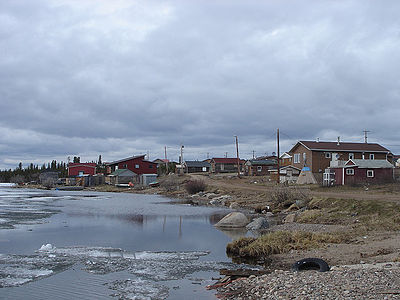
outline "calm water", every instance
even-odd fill
[[[0,299],[111,299],[115,298],[138,299],[214,299],[213,292],[207,291],[204,286],[212,283],[211,277],[218,277],[219,268],[235,267],[225,255],[226,244],[231,241],[232,233],[226,234],[214,228],[213,224],[230,211],[212,208],[169,204],[170,199],[155,195],[142,195],[119,193],[48,191],[22,189],[0,188],[0,287]]]

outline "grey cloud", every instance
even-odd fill
[[[345,139],[362,138],[362,129],[372,130],[371,138],[378,142],[395,145],[399,97],[399,47],[400,39],[399,2],[387,0],[384,5],[375,1],[225,1],[211,2],[179,1],[115,1],[40,1],[14,0],[1,2],[0,8],[0,126],[9,133],[1,137],[0,157],[34,154],[59,155],[77,153],[95,156],[100,152],[113,156],[149,150],[158,156],[163,156],[163,146],[183,143],[194,150],[190,155],[196,159],[196,151],[223,153],[231,146],[233,135],[239,135],[244,153],[274,151],[274,132],[278,126],[287,135],[282,142],[286,151],[298,139],[313,139],[317,137],[333,140],[339,135]],[[18,141],[12,137],[14,132],[31,132],[38,139],[34,141],[24,136]],[[392,152],[400,152],[400,146],[394,146]]]

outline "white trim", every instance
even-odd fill
[[[369,155],[369,159],[372,160],[376,159],[375,158],[374,153],[370,153]]]
[[[367,170],[367,176],[369,178],[374,178],[374,170]],[[372,172],[372,176],[369,176],[368,173],[371,172]]]
[[[355,175],[354,174],[354,169],[352,168],[346,168],[346,175],[351,176]]]

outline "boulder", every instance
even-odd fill
[[[289,214],[285,217],[284,222],[285,223],[294,223],[296,218],[296,214],[292,213],[294,214]]]
[[[238,212],[232,212],[227,215],[223,218],[216,224],[215,225],[216,227],[231,228],[241,228],[246,226],[249,222],[248,218],[242,213]]]
[[[264,229],[267,229],[269,226],[268,220],[267,219],[263,217],[260,217],[255,219],[245,227],[248,228],[246,229],[253,231]]]

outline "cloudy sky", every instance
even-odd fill
[[[68,156],[81,156],[82,161],[96,160],[100,154],[107,161],[149,152],[151,160],[163,156],[165,145],[169,159],[177,160],[180,144],[185,145],[184,159],[200,159],[235,155],[234,135],[238,135],[241,157],[246,158],[276,151],[275,137],[277,127],[281,132],[281,150],[289,150],[298,139],[335,141],[339,135],[343,141],[363,142],[363,130],[369,130],[369,142],[377,142],[400,154],[399,127],[400,108],[400,1],[348,0],[226,0],[209,1],[127,0],[0,0],[0,168],[15,168],[20,160],[25,164],[32,162],[40,164],[54,159],[66,161]]]

